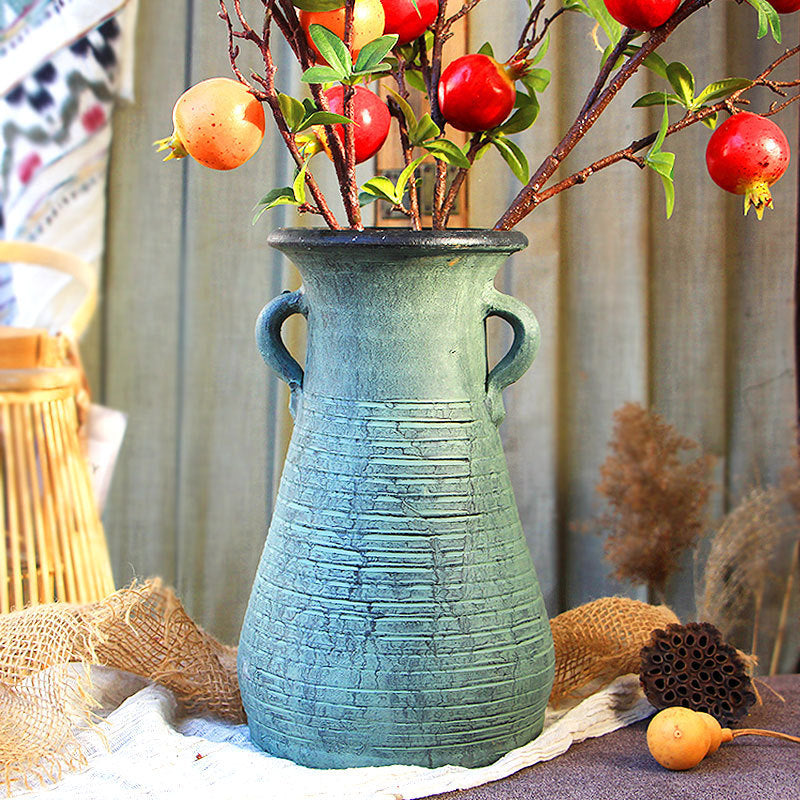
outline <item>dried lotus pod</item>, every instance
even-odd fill
[[[719,630],[710,623],[689,623],[685,625],[671,624],[665,629],[657,629],[652,632],[650,642],[641,651],[640,682],[647,698],[656,709],[674,706],[681,706],[711,714],[724,726],[729,726],[744,715],[756,700],[751,679],[747,673],[744,661],[736,649],[723,641]]]

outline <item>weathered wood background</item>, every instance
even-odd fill
[[[699,124],[668,143],[677,153],[677,208],[667,223],[661,185],[629,164],[620,164],[542,206],[520,226],[532,243],[498,278],[499,287],[529,303],[541,321],[544,343],[534,368],[506,393],[508,416],[502,430],[520,511],[551,613],[610,592],[642,593],[609,580],[600,537],[576,532],[574,525],[600,510],[594,488],[607,450],[613,411],[629,399],[651,405],[719,459],[714,513],[720,514],[756,482],[774,483],[792,457],[794,416],[793,283],[796,233],[796,167],[776,187],[776,207],[761,223],[741,215],[741,199],[722,195],[705,174],[703,157],[709,131]],[[267,189],[288,182],[288,159],[271,131],[258,157],[233,173],[216,173],[186,162],[162,165],[150,142],[169,133],[171,104],[186,86],[208,76],[229,74],[224,26],[216,17],[216,2],[140,0],[136,100],[116,114],[102,309],[84,351],[97,398],[129,413],[129,426],[105,520],[118,585],[156,573],[174,585],[202,626],[234,643],[262,546],[286,437],[285,393],[257,355],[251,331],[261,306],[295,280],[288,265],[264,243],[269,228],[294,223],[290,213],[277,209],[252,228],[250,208]],[[779,49],[765,40],[755,44],[755,14],[749,6],[718,2],[690,22],[665,55],[686,60],[702,84],[724,76],[756,73]],[[586,18],[571,15],[559,23],[545,64],[554,70],[553,83],[544,95],[541,119],[521,138],[534,163],[549,151],[582,102],[598,64]],[[641,74],[569,161],[573,168],[629,142],[657,125],[658,114],[628,107],[658,79]],[[483,159],[470,185],[470,223],[490,226],[520,186],[493,153]],[[471,16],[472,47],[490,39],[498,54],[511,53],[527,5],[521,0],[485,0]],[[684,619],[693,613],[691,560],[669,589],[669,598]],[[791,142],[797,141],[797,110],[789,110],[781,120]],[[507,333],[500,322],[491,329],[495,354],[507,346]],[[296,72],[284,67],[278,77],[286,90],[296,88]],[[786,41],[797,41],[796,22],[784,17]]]

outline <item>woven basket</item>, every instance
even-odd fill
[[[115,590],[106,542],[95,501],[78,421],[88,404],[86,382],[73,339],[63,335],[49,336],[46,331],[27,329],[5,329],[0,334],[0,391],[0,522],[3,528],[5,544],[0,550],[0,593],[0,613],[56,600],[81,603],[98,600]],[[78,337],[88,323],[96,301],[96,286],[90,269],[81,260],[63,252],[27,244],[0,242],[0,260],[45,265],[69,273],[85,287],[85,296],[73,314],[70,334]]]

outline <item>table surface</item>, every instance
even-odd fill
[[[565,754],[551,761],[537,764],[503,780],[465,791],[437,795],[435,800],[630,800],[761,800],[800,800],[800,745],[758,736],[744,736],[730,743],[689,771],[671,772],[659,766],[648,753],[645,736],[647,720],[610,734],[575,745]],[[752,708],[750,715],[734,727],[765,728],[800,736],[800,674],[765,679],[766,683],[784,697],[785,703],[762,685],[757,685],[764,704]]]

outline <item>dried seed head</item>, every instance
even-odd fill
[[[719,630],[709,623],[689,623],[685,625],[671,624],[665,629],[653,630],[649,644],[641,649],[640,682],[647,698],[656,709],[672,706],[681,706],[711,714],[723,725],[730,725],[743,716],[757,699],[744,662],[736,649],[722,640]]]

